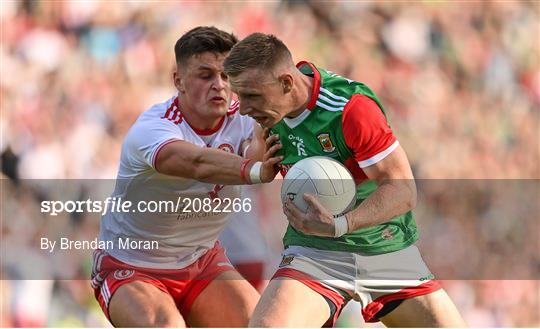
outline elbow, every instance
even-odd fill
[[[406,202],[408,210],[413,210],[417,205],[417,190],[415,185],[414,180],[413,181],[408,183],[408,191],[407,202]]]

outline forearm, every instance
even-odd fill
[[[190,147],[188,148],[172,150],[160,158],[157,168],[160,173],[175,176],[193,179],[203,182],[217,184],[236,185],[249,183],[249,173],[255,162],[250,160],[250,162],[237,155],[225,152],[221,150],[209,148]]]
[[[349,233],[363,228],[377,225],[388,221],[394,217],[405,213],[415,207],[416,203],[416,187],[413,179],[408,180],[400,180],[386,181],[380,184],[376,190],[355,209],[345,215],[349,228]]]
[[[230,185],[235,185],[246,184],[246,180],[245,175],[242,175],[242,164],[244,163],[245,159],[237,155],[224,152],[220,150],[210,149],[205,149],[204,152],[200,152],[198,156],[194,158],[193,167],[193,178],[199,181],[203,182]],[[247,164],[248,168],[243,168],[249,175],[249,170],[253,164],[253,162]]]

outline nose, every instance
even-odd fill
[[[214,89],[218,90],[218,91],[223,89],[227,87],[229,82],[220,75],[217,75],[215,79],[214,80],[213,85],[212,85]]]

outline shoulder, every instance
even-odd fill
[[[160,122],[167,122],[167,121],[180,123],[182,120],[182,116],[180,110],[177,105],[177,97],[172,97],[166,101],[161,103],[154,104],[140,115],[135,124],[145,123]]]

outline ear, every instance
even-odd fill
[[[278,79],[279,79],[284,94],[291,92],[293,86],[294,80],[294,79],[292,75],[288,73],[283,73],[285,74],[280,75]]]
[[[173,81],[175,86],[179,92],[184,93],[185,91],[184,85],[182,77],[180,73],[180,69],[177,67],[175,71],[173,73]]]

